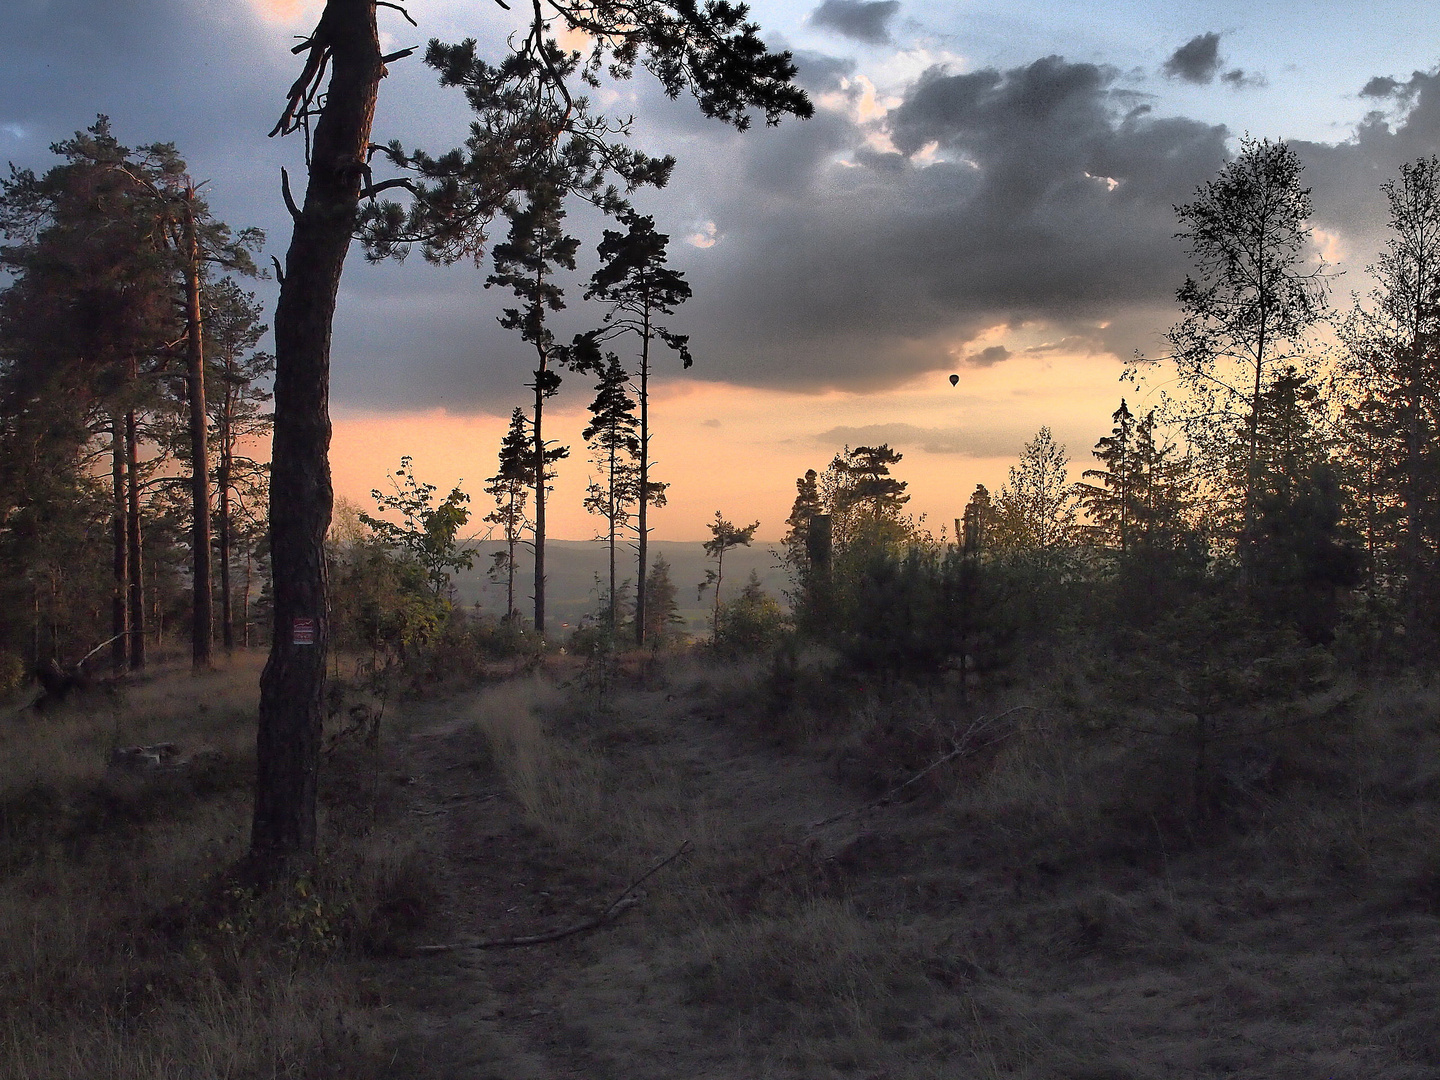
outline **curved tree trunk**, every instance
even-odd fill
[[[327,647],[329,634],[324,539],[329,523],[333,498],[328,457],[331,429],[328,414],[329,357],[332,322],[343,264],[350,244],[363,178],[382,65],[373,0],[329,0],[314,36],[315,48],[328,48],[331,71],[328,93],[314,127],[306,196],[295,223],[274,321],[276,346],[275,407],[270,507],[274,619],[271,652],[261,680],[255,804],[251,840],[252,866],[267,878],[299,868],[313,860],[316,843],[316,805]]]

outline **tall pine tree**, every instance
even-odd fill
[[[618,606],[616,553],[618,537],[631,521],[632,509],[639,500],[641,487],[639,458],[641,447],[634,402],[629,393],[629,376],[614,354],[609,354],[595,389],[597,395],[588,408],[592,419],[582,433],[592,451],[592,462],[601,472],[600,480],[591,480],[584,503],[585,509],[605,519],[609,562],[608,571],[608,628],[612,634],[618,629]],[[662,490],[651,494],[663,505],[664,494]],[[637,604],[637,618],[642,617]]]
[[[681,273],[668,266],[668,236],[655,231],[653,219],[627,208],[618,215],[625,232],[606,230],[599,246],[601,265],[592,277],[586,298],[598,298],[609,305],[601,338],[630,333],[638,339],[637,394],[639,406],[637,520],[638,571],[636,601],[637,642],[643,644],[647,626],[646,595],[649,526],[648,507],[663,505],[665,485],[650,478],[649,380],[651,373],[651,345],[656,337],[680,356],[684,369],[692,365],[687,336],[674,333],[657,321],[659,317],[673,315],[676,307],[691,297],[691,289]]]
[[[568,456],[568,447],[549,447],[544,434],[544,403],[558,392],[562,380],[559,372],[571,355],[565,346],[558,343],[548,323],[548,313],[565,308],[563,289],[554,280],[557,270],[574,270],[578,241],[564,233],[563,190],[550,180],[536,184],[524,206],[509,205],[505,212],[511,224],[507,239],[493,248],[495,271],[486,281],[486,288],[497,284],[510,288],[523,306],[505,309],[499,321],[505,329],[516,330],[533,349],[537,360],[530,385],[535,398],[530,423],[533,442],[534,569],[534,616],[536,632],[544,639],[546,632],[546,580],[545,561],[548,464]]]

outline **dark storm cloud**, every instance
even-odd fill
[[[810,21],[813,25],[825,27],[843,35],[868,44],[885,44],[890,42],[889,24],[900,9],[899,0],[826,0],[811,14]]]
[[[1062,356],[1155,354],[1176,314],[1173,296],[1189,269],[1173,213],[1229,160],[1227,128],[1189,118],[1156,116],[1122,86],[1114,69],[1048,57],[1021,68],[953,73],[936,67],[922,75],[884,119],[866,124],[832,111],[814,136],[798,125],[727,140],[717,154],[683,158],[672,189],[716,223],[723,241],[704,253],[681,247],[676,257],[695,283],[696,297],[681,316],[698,352],[696,375],[750,385],[863,390],[899,384],[925,372],[1010,361],[995,349]],[[1378,187],[1405,160],[1434,150],[1440,126],[1440,80],[1422,73],[1397,86],[1415,105],[1372,116],[1341,144],[1296,143],[1315,195],[1317,227],[1342,234],[1344,250],[1362,267],[1384,222]],[[968,344],[997,326],[1009,326],[1018,338],[984,348]],[[743,178],[733,186],[715,182],[721,174]],[[833,149],[848,138],[848,156]]]
[[[1382,182],[1397,178],[1400,165],[1440,151],[1440,71],[1416,72],[1402,84],[1394,79],[1388,93],[1394,112],[1372,111],[1358,127],[1350,139],[1334,144],[1299,141],[1290,143],[1306,166],[1303,181],[1312,187],[1315,210],[1313,221],[1319,227],[1342,233],[1348,243],[1350,265],[1357,270],[1372,261],[1379,248],[1386,225],[1387,204],[1379,189]],[[1352,283],[1341,280],[1336,287],[1337,294]],[[1369,91],[1376,81],[1372,79],[1365,89]]]
[[[824,138],[809,137],[784,146],[785,128],[731,146],[749,175],[768,176],[765,163],[784,156],[793,185],[756,200],[754,186],[715,200],[713,212],[725,242],[689,261],[698,294],[687,317],[710,357],[706,377],[796,387],[880,387],[961,363],[1002,363],[1000,353],[962,347],[990,326],[1044,323],[1049,337],[1083,340],[1086,352],[1114,351],[1122,355],[1153,346],[1154,320],[1117,317],[1118,313],[1166,308],[1184,274],[1183,253],[1174,240],[1174,207],[1225,162],[1225,128],[1183,119],[1156,119],[1114,90],[1115,70],[1048,57],[1022,68],[953,74],[937,67],[925,73],[881,124],[865,126],[830,112]],[[855,151],[844,165],[832,148],[846,133]],[[893,146],[864,149],[865,137],[882,132]]]
[[[691,101],[672,102],[642,73],[613,110],[638,115],[637,142],[651,153],[676,153],[680,164],[666,190],[637,192],[636,204],[672,236],[671,260],[688,274],[696,296],[667,321],[692,337],[696,377],[744,385],[863,390],[894,386],[926,373],[1000,364],[1037,350],[1051,356],[1152,351],[1175,315],[1174,292],[1188,270],[1172,211],[1224,165],[1229,131],[1198,119],[1157,116],[1113,68],[1048,57],[1011,69],[929,70],[889,101],[858,75],[854,61],[801,51],[799,79],[823,105],[815,120],[737,134],[701,117]],[[108,112],[126,143],[175,140],[226,221],[269,229],[269,252],[282,253],[290,237],[276,185],[280,163],[302,172],[298,143],[264,138],[298,66],[287,30],[255,22],[246,4],[153,0],[10,0],[0,20],[0,158],[43,170],[54,160],[45,147]],[[482,290],[484,273],[471,267],[367,266],[356,255],[346,268],[333,342],[334,399],[337,405],[507,413],[522,397],[531,359],[494,319],[506,298]],[[1295,143],[1314,193],[1317,226],[1337,231],[1362,266],[1385,222],[1378,186],[1405,161],[1435,151],[1440,130],[1440,81],[1434,72],[1373,78],[1362,93],[1378,107],[1344,143]],[[441,152],[465,138],[464,101],[435,89],[433,73],[416,63],[395,65],[383,87],[375,134]],[[570,219],[582,241],[581,265],[556,324],[561,337],[594,324],[600,315],[580,299],[602,225],[577,209]],[[911,445],[975,453],[974,433],[913,432]],[[567,377],[562,402],[580,404],[590,397],[589,380]],[[703,251],[682,241],[694,233],[717,240]],[[660,378],[680,377],[680,365],[669,356]],[[271,301],[274,282],[258,288]]]
[[[1180,47],[1165,61],[1162,70],[1167,77],[1202,85],[1211,83],[1219,72],[1222,64],[1218,51],[1220,35],[1213,31],[1195,37]]]

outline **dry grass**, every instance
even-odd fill
[[[354,973],[360,952],[386,948],[394,935],[423,920],[426,877],[417,841],[370,809],[329,800],[330,841],[319,880],[297,887],[297,895],[259,898],[226,875],[243,853],[248,831],[259,658],[197,677],[184,670],[162,671],[125,690],[121,700],[79,701],[58,714],[13,719],[0,735],[0,1079],[52,1078],[355,1077],[379,1075],[391,1055],[373,1009],[361,1004]],[[184,755],[206,750],[200,766],[154,774],[107,773],[108,754],[116,745],[175,741]],[[330,771],[338,783],[358,763],[335,760]]]
[[[788,728],[814,731],[821,758],[774,750],[765,725],[788,723],[768,710],[764,673],[752,667],[705,668],[691,659],[652,688],[612,695],[606,713],[540,682],[504,687],[479,703],[474,718],[531,825],[577,865],[616,883],[689,837],[696,852],[652,883],[639,915],[592,941],[536,994],[560,1019],[573,1064],[596,1075],[921,1078],[962,1076],[1108,1080],[1221,1076],[1419,1080],[1440,1067],[1440,693],[1414,683],[1375,687],[1320,722],[1281,728],[1244,748],[1269,764],[1262,780],[1231,783],[1217,764],[1215,810],[1196,817],[1189,746],[1095,721],[1103,700],[1078,708],[1032,687],[1038,710],[1016,713],[991,747],[937,773],[911,804],[875,811],[817,831],[802,827],[838,805],[863,803],[879,777],[902,775],[906,756],[956,730],[963,711],[939,693],[856,700],[846,710]],[[855,776],[844,755],[868,747],[872,774]]]

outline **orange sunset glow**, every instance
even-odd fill
[[[1025,440],[1044,423],[1069,447],[1074,477],[1090,465],[1089,449],[1108,429],[1109,416],[1126,388],[1116,383],[1120,367],[1112,357],[1063,358],[1020,356],[996,367],[961,369],[959,386],[951,388],[947,373],[937,372],[883,394],[795,394],[692,381],[655,384],[652,393],[653,452],[657,477],[670,483],[666,506],[652,513],[656,540],[699,541],[717,509],[732,520],[761,521],[759,536],[773,542],[784,532],[798,477],[808,468],[822,470],[843,444],[889,441],[905,455],[895,474],[909,483],[910,510],[937,534],[952,523],[977,482],[998,490]],[[371,489],[385,487],[402,454],[413,457],[417,477],[446,492],[457,480],[471,496],[475,523],[489,510],[483,481],[495,471],[497,449],[507,423],[506,417],[446,412],[380,413],[339,409],[333,423],[332,464],[335,493],[369,509]],[[580,506],[591,473],[580,433],[587,419],[583,408],[549,410],[546,429],[572,452],[560,465],[550,506],[551,528],[556,538],[586,539],[596,535],[599,523]],[[941,440],[963,444],[967,436],[974,448],[956,452]],[[886,425],[898,427],[902,438],[887,437]]]

